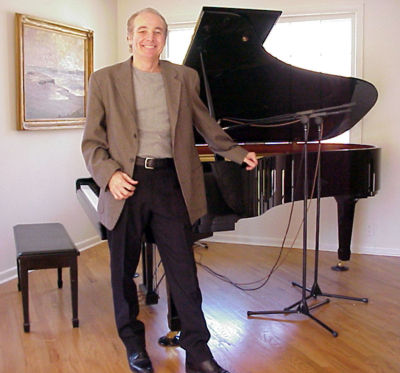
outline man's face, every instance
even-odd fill
[[[158,59],[165,45],[166,37],[166,28],[164,22],[158,15],[151,13],[140,13],[134,20],[132,35],[128,35],[128,41],[132,46],[132,51],[135,57],[150,59]]]

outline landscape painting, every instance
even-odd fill
[[[85,121],[86,95],[88,79],[93,67],[92,55],[93,51],[93,35],[91,31],[46,21],[23,15],[17,14],[17,30],[19,37],[20,69],[17,79],[20,88],[18,100],[19,129],[75,128],[84,126]]]

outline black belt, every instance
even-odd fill
[[[150,157],[144,158],[140,157],[136,157],[135,164],[137,166],[141,166],[147,169],[155,169],[170,168],[174,166],[174,163],[172,158],[148,158]]]

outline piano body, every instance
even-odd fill
[[[324,116],[321,133],[311,118],[308,136],[308,156],[309,170],[314,170],[320,154],[321,174],[321,197],[334,197],[337,203],[339,247],[338,256],[340,261],[350,260],[354,211],[357,200],[375,195],[379,188],[379,167],[380,149],[372,145],[323,143],[320,147],[316,140],[332,138],[352,128],[370,110],[377,100],[377,91],[373,85],[360,79],[337,76],[310,71],[287,64],[270,55],[262,45],[281,13],[276,11],[209,7],[204,7],[199,18],[184,64],[197,70],[201,79],[201,97],[208,107],[210,112],[233,139],[259,156],[259,166],[250,173],[238,165],[213,156],[200,135],[196,133],[196,142],[204,171],[208,209],[208,213],[193,226],[194,239],[210,236],[217,231],[233,230],[238,219],[257,216],[280,204],[303,200],[303,179],[304,175],[302,156],[304,136],[304,127],[299,120],[301,113],[324,112],[325,107],[329,115]],[[100,236],[105,239],[105,231],[97,220],[96,199],[98,188],[92,179],[79,179],[76,184],[78,197],[86,212],[98,229]],[[143,242],[144,286],[147,290],[147,303],[157,303],[157,295],[153,293],[152,274],[152,242]],[[170,330],[179,330],[179,320],[170,312]],[[314,175],[311,171],[307,174],[310,198],[316,198],[311,193]],[[344,112],[332,113],[331,107],[348,107]]]

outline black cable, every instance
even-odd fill
[[[279,262],[281,259],[287,237],[291,224],[293,214],[294,206],[294,201],[292,201],[291,206],[288,223],[286,229],[282,243],[278,256],[268,275],[260,279],[251,282],[243,283],[239,283],[232,280],[228,277],[215,271],[211,268],[209,266],[205,265],[199,261],[196,261],[196,264],[212,275],[221,280],[228,283],[242,291],[253,291],[258,290],[266,285],[273,273],[286,261],[287,254],[279,264]],[[310,201],[308,205],[307,212],[311,205],[312,199],[314,195],[317,177],[317,171],[319,166],[322,146],[321,141],[318,141],[318,145],[317,158],[316,166],[314,171],[312,189],[310,195]],[[289,249],[292,249],[304,222],[303,219]],[[262,282],[261,284],[255,287],[251,288],[246,288],[242,286],[244,286],[256,284]],[[296,180],[296,185],[298,182],[300,174],[298,174]],[[303,158],[304,156],[302,152],[302,156],[300,164],[302,164]],[[323,134],[323,123],[321,126],[321,131]]]
[[[222,281],[230,284],[236,288],[243,291],[252,291],[259,290],[267,284],[272,275],[285,261],[289,252],[289,249],[292,249],[304,222],[303,219],[292,242],[292,245],[288,248],[287,255],[281,260],[287,237],[292,221],[294,206],[294,201],[292,201],[288,222],[280,249],[276,260],[268,274],[259,280],[243,283],[235,282],[228,277],[222,274],[217,272],[210,267],[198,261],[195,263],[207,272]],[[308,205],[307,210],[310,208],[315,189],[317,177],[317,171],[319,166],[321,154],[321,149],[322,145],[320,140],[318,143],[317,160],[313,178],[312,189],[310,195],[310,201]],[[157,283],[154,290],[157,291],[161,283],[165,277],[165,271]],[[154,271],[153,276],[157,279],[157,273],[162,261],[160,259]],[[253,285],[261,282],[261,284],[252,288],[247,288],[243,286]],[[300,175],[298,172],[295,185],[298,183]],[[300,163],[301,165],[302,163],[304,155],[302,152]],[[323,134],[323,123],[320,130]]]

